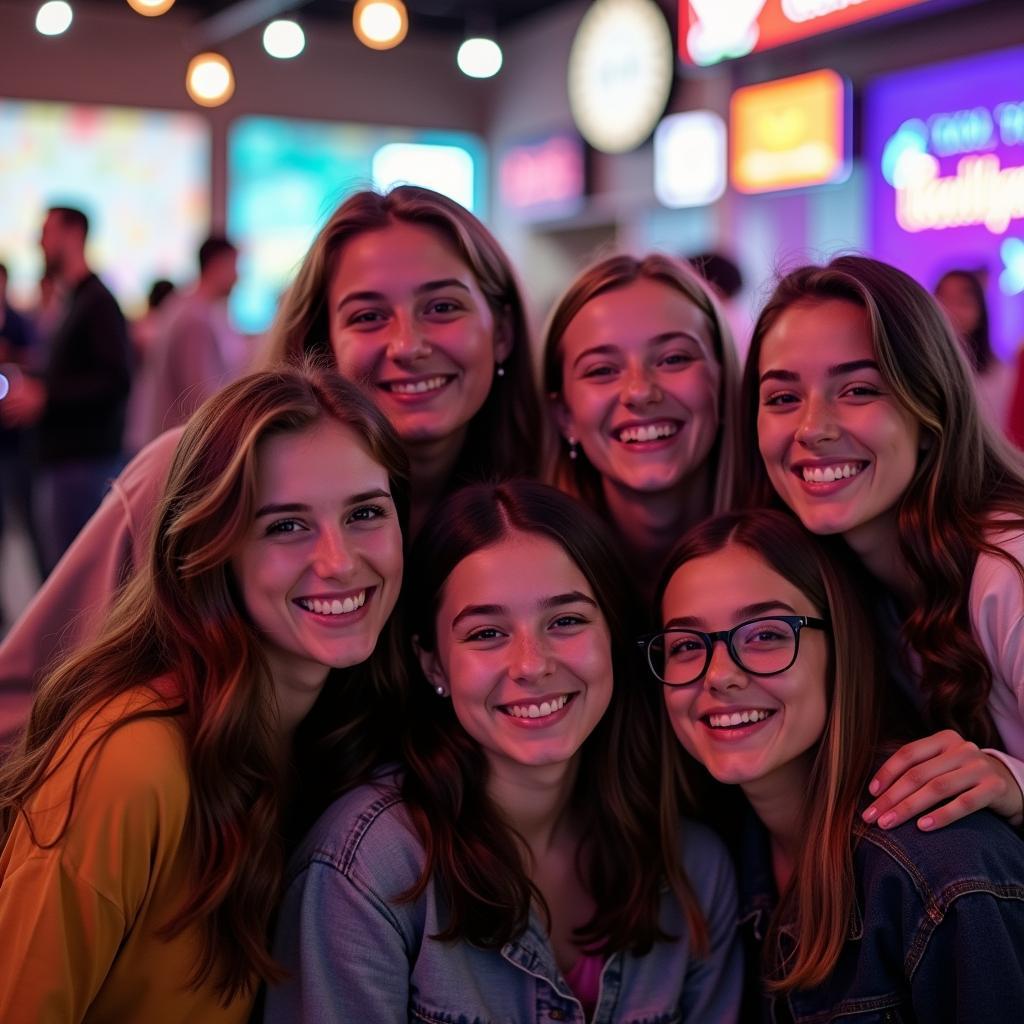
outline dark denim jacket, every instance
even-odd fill
[[[478,948],[464,941],[443,943],[431,937],[446,926],[446,900],[432,881],[417,901],[396,903],[395,897],[419,879],[424,852],[396,788],[383,783],[353,789],[328,809],[292,859],[274,946],[274,956],[292,972],[290,982],[268,990],[264,1019],[271,1024],[421,1022],[428,1024],[523,1024],[584,1021],[583,1010],[559,971],[549,939],[533,915],[526,933],[499,950]],[[666,888],[662,906],[661,926],[679,941],[658,943],[644,956],[616,952],[604,964],[593,1024],[676,1024],[725,1024],[736,1021],[742,983],[741,955],[736,927],[735,883],[731,861],[722,843],[704,826],[688,823],[684,835],[684,864],[708,920],[711,949],[708,958],[698,961],[690,951],[681,910]]]
[[[1004,821],[984,810],[933,833],[920,832],[913,820],[889,832],[857,824],[854,858],[856,901],[846,944],[830,977],[817,988],[759,999],[760,1020],[806,1024],[886,1022],[890,1024],[1003,1024],[1024,1021],[1024,842]],[[765,933],[777,899],[766,832],[752,813],[739,856],[741,920],[749,966],[756,972]],[[783,928],[779,945],[789,943]]]

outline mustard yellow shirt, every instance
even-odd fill
[[[72,1021],[118,1024],[230,1024],[247,1020],[253,999],[240,999],[222,1007],[211,984],[195,990],[187,986],[199,947],[199,928],[190,927],[167,942],[156,933],[182,905],[189,878],[189,851],[183,844],[189,792],[183,737],[174,717],[146,718],[123,726],[87,753],[108,724],[142,708],[166,708],[167,700],[148,688],[139,686],[86,716],[73,729],[56,761],[65,760],[32,797],[27,810],[38,841],[51,843],[66,818],[73,778],[81,770],[72,816],[64,836],[51,848],[40,848],[21,815],[0,856],[0,1020],[6,1024],[47,1024]]]

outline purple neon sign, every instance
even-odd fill
[[[953,266],[986,268],[990,282],[989,295],[998,344],[1008,353],[1024,333],[1024,49],[1012,49],[903,72],[877,80],[865,93],[866,156],[871,180],[871,236],[873,253],[907,270],[929,287],[944,270]]]

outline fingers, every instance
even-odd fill
[[[892,828],[916,816],[969,792],[974,793],[977,800],[988,794],[977,806],[985,806],[994,799],[999,788],[985,764],[985,755],[963,761],[955,754],[930,760],[911,769],[864,812],[864,819],[869,822],[876,819],[880,828]]]
[[[885,791],[908,770],[941,754],[952,746],[966,743],[959,734],[951,730],[945,730],[940,732],[904,745],[883,764],[868,787],[871,794],[877,796]]]
[[[992,793],[997,787],[993,781],[987,780],[940,807],[934,809],[917,821],[918,828],[928,831],[942,828],[974,812],[992,804]]]

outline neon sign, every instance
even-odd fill
[[[688,0],[679,3],[679,55],[685,61],[700,65],[707,65],[771,48],[895,11],[929,2],[929,0]]]
[[[502,202],[525,219],[538,219],[567,216],[577,211],[583,200],[585,188],[585,158],[582,140],[577,135],[564,133],[512,146],[502,157],[499,169],[499,189]]]
[[[690,111],[665,117],[656,129],[654,138],[655,194],[661,204],[672,209],[706,205],[714,202],[724,194],[726,186],[726,160],[727,140],[726,125],[720,116],[710,111]]]

